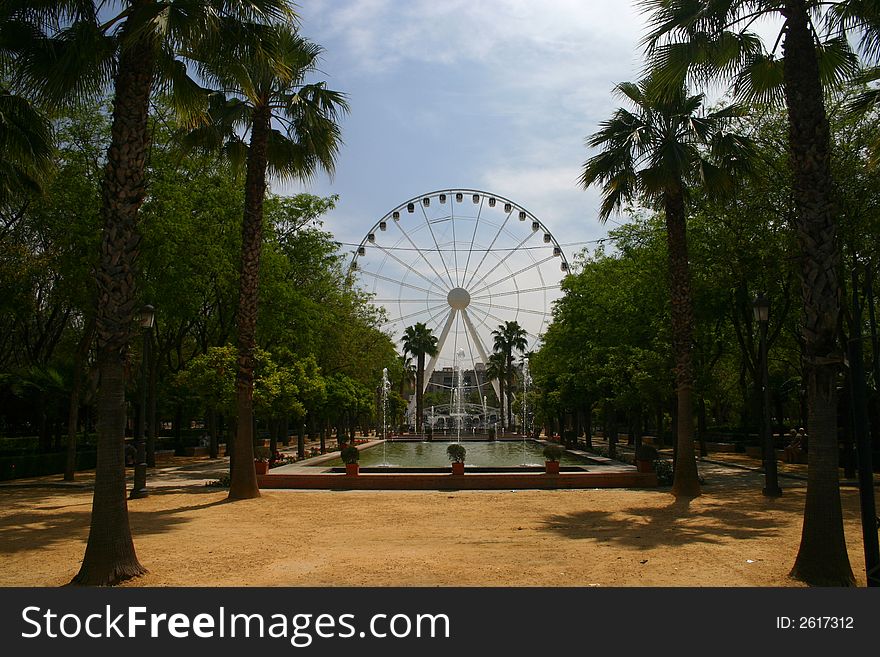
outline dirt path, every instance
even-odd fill
[[[202,482],[224,468],[222,462],[176,463],[153,478],[150,498],[128,502],[139,559],[151,572],[129,586],[272,586],[499,586],[799,586],[787,576],[799,544],[804,495],[803,481],[782,480],[785,496],[774,501],[760,495],[760,475],[704,463],[700,468],[707,480],[703,496],[684,505],[662,490],[488,491],[456,492],[368,492],[266,491],[260,499],[227,503],[225,491],[205,487]],[[85,548],[91,503],[90,489],[47,487],[44,482],[36,487],[0,487],[0,586],[62,585],[76,573]],[[856,490],[842,490],[850,559],[859,584],[865,585]]]

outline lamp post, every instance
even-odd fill
[[[776,458],[771,426],[767,342],[767,333],[769,317],[770,302],[764,294],[760,292],[753,304],[754,319],[759,323],[760,349],[759,363],[761,378],[762,396],[762,439],[764,458],[765,486],[762,492],[766,497],[777,497],[781,495],[782,491],[778,484]]]
[[[150,332],[153,328],[155,317],[155,310],[152,305],[147,305],[141,310],[139,321],[143,340],[140,391],[140,411],[134,437],[136,449],[136,460],[133,486],[129,496],[130,499],[137,499],[146,497],[148,493],[146,486],[146,474],[147,466],[146,459],[145,430],[146,404],[147,372],[149,361],[149,351],[151,347]]]

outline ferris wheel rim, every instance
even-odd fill
[[[374,303],[385,305],[387,320],[383,326],[391,326],[398,339],[407,319],[419,318],[440,334],[438,352],[426,368],[425,386],[443,354],[445,340],[451,336],[453,352],[466,346],[475,372],[479,363],[487,364],[493,341],[487,337],[494,321],[500,326],[510,319],[520,322],[523,315],[531,314],[541,318],[521,325],[526,331],[530,350],[538,347],[553,316],[549,300],[550,291],[560,289],[561,283],[554,284],[545,266],[551,260],[559,257],[564,278],[570,271],[567,256],[558,240],[544,222],[524,206],[503,195],[482,189],[463,187],[447,187],[416,195],[391,208],[374,223],[357,246],[348,269],[349,275],[361,274],[360,279],[371,278]],[[490,385],[498,391],[496,381],[483,380],[477,375],[476,384],[467,387],[482,393]],[[380,234],[390,230],[389,224],[396,225],[400,232],[395,241],[376,240]],[[358,261],[367,257],[368,250],[375,250],[382,255],[368,260],[371,271],[359,268]],[[528,253],[528,261],[515,270],[512,266],[521,252]],[[540,259],[531,251],[546,247],[553,254]],[[535,284],[521,285],[520,276],[527,282],[533,268],[538,276]],[[524,246],[537,235],[543,236],[543,246]],[[474,228],[467,234],[456,234],[456,229],[471,222]],[[523,296],[538,293],[532,307],[526,307]],[[455,213],[459,206],[478,206],[476,212]],[[481,234],[477,242],[478,231],[484,226],[492,237],[491,242]],[[437,209],[448,202],[449,214],[437,215]],[[512,248],[494,248],[500,237],[501,244],[517,242]],[[519,239],[524,230],[517,226],[526,221],[530,222],[524,238]],[[404,222],[406,215],[420,215],[418,222]],[[390,292],[387,299],[378,299],[379,289]],[[412,259],[394,252],[414,251]],[[454,301],[455,294],[467,296],[467,301]],[[463,271],[458,258],[466,252]],[[494,208],[498,209],[483,216],[484,208]],[[411,305],[412,312],[404,312],[404,304]],[[489,280],[502,267],[501,276]],[[488,271],[482,269],[488,258]],[[455,359],[447,355],[444,362]],[[482,254],[475,266],[470,265]]]
[[[460,193],[464,194],[479,195],[481,199],[486,198],[493,198],[509,204],[513,207],[526,213],[527,217],[538,223],[541,230],[546,234],[551,236],[553,246],[559,249],[559,256],[566,267],[562,271],[566,271],[570,265],[561,245],[546,225],[533,213],[522,205],[505,196],[484,190],[472,188],[453,188],[439,189],[429,192],[416,195],[399,204],[388,211],[374,224],[361,241],[354,253],[352,261],[349,265],[349,274],[354,271],[353,265],[359,257],[359,249],[365,247],[369,242],[369,235],[374,234],[379,229],[381,224],[389,218],[393,220],[393,213],[407,208],[409,204],[413,204],[426,198],[438,197],[442,194],[455,194]]]

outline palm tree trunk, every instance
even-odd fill
[[[229,499],[248,499],[260,496],[254,465],[253,440],[253,391],[254,357],[260,263],[262,240],[263,204],[266,186],[267,149],[271,115],[269,106],[261,105],[254,110],[252,132],[248,155],[245,188],[245,208],[242,232],[242,255],[239,298],[237,314],[238,342],[238,365],[236,383],[237,433],[235,443],[235,458],[231,473]]]
[[[72,377],[72,387],[69,404],[67,456],[64,477],[64,481],[75,481],[76,453],[79,403],[82,386],[82,379],[84,366],[94,337],[95,329],[95,319],[92,315],[88,320],[82,336],[76,350],[74,369]]]
[[[809,418],[808,479],[801,543],[791,575],[813,585],[854,585],[854,579],[845,543],[839,487],[837,432],[837,374],[842,358],[837,339],[837,327],[840,309],[837,269],[839,265],[830,164],[830,136],[814,43],[805,0],[787,0],[783,12],[787,19],[787,30],[783,45],[785,93],[789,120],[789,142],[793,181],[793,195],[796,209],[795,224],[801,255],[801,284],[804,307],[802,322]]]
[[[153,47],[147,38],[142,38],[120,52],[116,81],[111,138],[102,190],[102,212],[104,223],[99,265],[96,276],[97,290],[96,329],[100,383],[98,394],[98,449],[94,496],[89,538],[81,568],[71,583],[85,585],[111,585],[147,572],[137,560],[129,526],[125,484],[124,455],[124,434],[126,419],[125,392],[125,364],[131,336],[135,304],[135,266],[140,238],[136,224],[138,211],[145,194],[144,173],[149,141],[147,121],[155,55]]]
[[[695,458],[693,435],[693,404],[692,400],[693,380],[692,347],[693,315],[686,231],[686,218],[683,197],[680,188],[667,191],[664,198],[667,230],[671,303],[672,332],[678,417],[676,436],[676,454],[672,492],[677,497],[694,497],[700,495],[700,486]]]

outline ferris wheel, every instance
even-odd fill
[[[558,241],[537,217],[514,202],[499,195],[472,189],[446,189],[414,197],[392,209],[368,231],[353,256],[349,272],[357,278],[361,289],[373,295],[373,303],[386,309],[387,331],[399,342],[405,328],[421,321],[438,337],[438,354],[427,362],[423,387],[450,388],[436,372],[452,374],[463,365],[478,375],[470,378],[465,392],[477,390],[482,399],[487,381],[479,372],[484,369],[493,350],[492,331],[505,322],[515,321],[526,331],[529,351],[535,350],[552,316],[552,302],[561,296],[560,283],[570,266]],[[497,381],[491,381],[496,397],[500,398]]]

